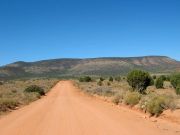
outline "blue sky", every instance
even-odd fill
[[[0,65],[2,65],[16,61],[33,61],[45,59],[60,58],[69,58],[108,57],[122,57],[133,56],[156,55],[164,55],[169,56],[177,60],[180,60],[180,0],[0,0]]]

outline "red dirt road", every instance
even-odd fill
[[[61,81],[43,98],[31,104],[0,118],[0,135],[180,135],[180,127],[179,125],[159,120],[157,122],[153,122],[150,120],[144,119],[142,114],[139,114],[127,109],[120,108],[122,107],[112,106],[112,105],[96,99],[79,93],[77,89],[73,86],[72,82],[68,81]]]

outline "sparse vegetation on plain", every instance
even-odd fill
[[[88,94],[101,96],[109,98],[113,103],[117,105],[120,104],[124,104],[137,107],[145,112],[147,112],[153,116],[159,116],[163,111],[168,109],[173,110],[179,108],[180,108],[180,100],[178,94],[180,94],[179,75],[176,74],[171,76],[171,77],[163,75],[157,76],[155,75],[151,77],[149,73],[143,71],[137,70],[130,72],[127,77],[127,81],[126,79],[123,79],[117,80],[115,76],[115,81],[109,81],[110,78],[102,82],[100,79],[93,79],[94,81],[89,83],[83,82],[79,82],[78,84],[80,88]],[[155,83],[153,83],[154,81],[154,77],[155,79]],[[122,78],[126,78],[125,76]]]
[[[27,80],[12,80],[4,82],[3,85],[0,85],[0,114],[4,113],[17,108],[19,106],[29,104],[29,103],[38,99],[43,95],[49,91],[58,81],[58,79],[31,79]]]

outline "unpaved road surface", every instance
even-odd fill
[[[130,110],[121,108],[91,97],[84,95],[77,90],[70,81],[61,81],[44,97],[40,100],[36,101],[31,104],[0,118],[0,135],[180,135],[180,126],[175,124],[162,121],[153,121],[142,118],[143,114],[136,113]]]

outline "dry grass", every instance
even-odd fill
[[[4,113],[5,112],[9,111],[16,108],[17,107],[21,105],[25,105],[40,98],[41,97],[38,93],[32,92],[34,93],[27,93],[23,91],[29,86],[33,85],[37,85],[43,88],[46,94],[58,81],[57,79],[31,79],[29,80],[25,80],[13,81],[3,82],[3,85],[0,85],[0,114]]]

